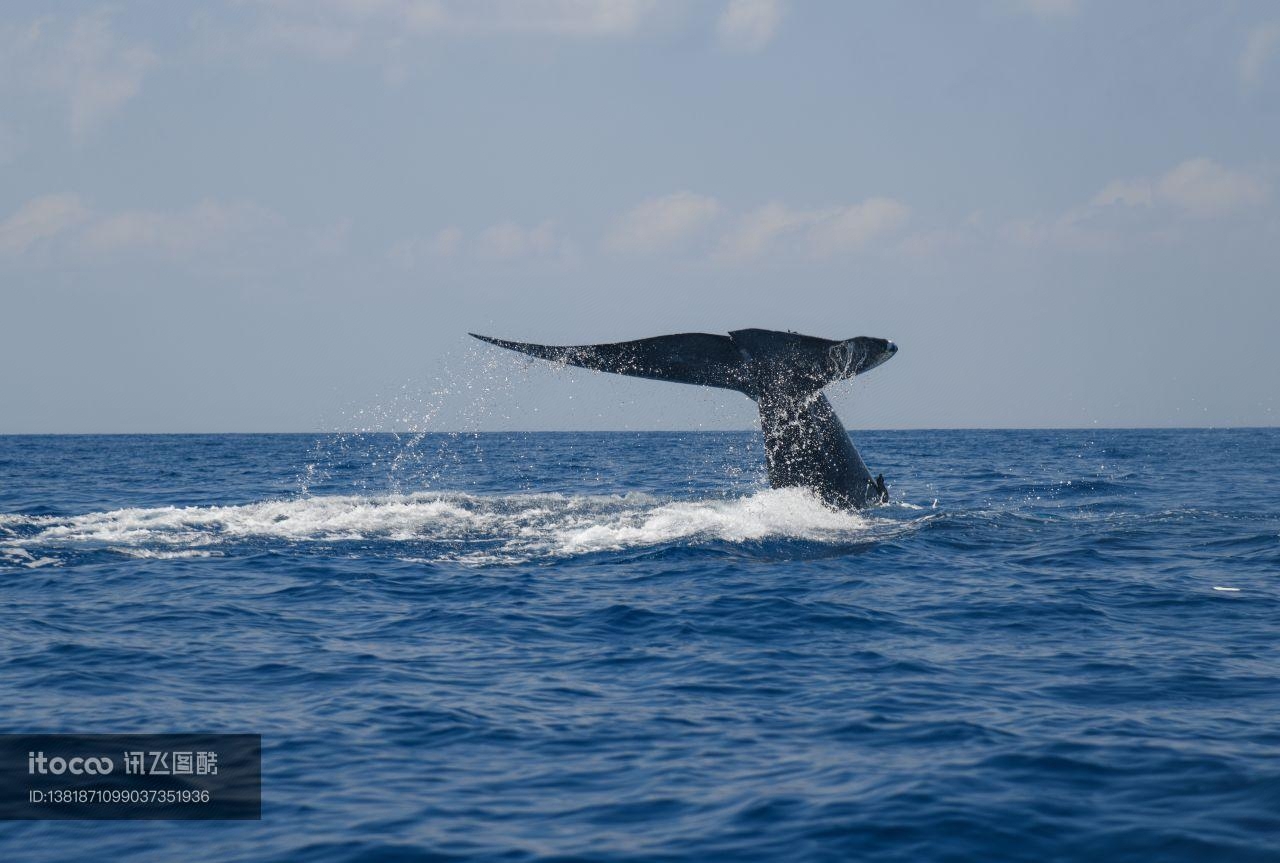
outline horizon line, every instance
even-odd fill
[[[690,428],[655,429],[519,429],[445,430],[379,429],[272,431],[68,431],[0,432],[0,437],[94,437],[233,436],[276,435],[285,436],[368,435],[403,435],[550,434],[655,434],[696,433],[701,434],[760,433],[759,427],[718,429]],[[847,433],[878,432],[950,431],[1190,431],[1271,430],[1280,429],[1279,423],[1271,425],[1121,426],[1117,425],[1065,426],[924,426],[845,429]]]

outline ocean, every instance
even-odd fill
[[[854,434],[866,462],[889,479],[892,503],[861,513],[830,512],[803,492],[767,490],[757,432],[0,437],[0,689],[4,732],[245,732],[263,735],[263,820],[242,822],[0,821],[2,861],[701,861],[1280,860],[1280,429],[1183,430],[880,431]]]

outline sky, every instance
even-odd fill
[[[789,0],[268,0],[86,3],[7,0],[0,8],[0,433],[522,429],[747,429],[755,407],[739,394],[536,365],[467,338],[468,331],[555,345],[615,341],[674,332],[785,329],[831,338],[885,336],[901,347],[894,360],[831,394],[849,428],[1277,425],[1280,337],[1280,7],[1270,1],[1197,3],[1010,0],[867,2]]]

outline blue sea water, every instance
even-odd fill
[[[0,732],[237,731],[264,735],[262,822],[0,822],[0,860],[10,861],[823,860],[1280,860],[1280,430],[913,431],[857,434],[866,461],[889,478],[894,503],[858,515],[831,512],[801,492],[765,490],[755,433],[0,437]]]

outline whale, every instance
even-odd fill
[[[873,477],[822,390],[828,384],[869,372],[894,356],[899,348],[888,339],[861,336],[841,341],[767,329],[741,329],[726,334],[682,333],[614,343],[577,345],[547,345],[506,340],[472,333],[472,337],[496,346],[550,362],[640,378],[727,389],[742,393],[757,403],[765,447],[767,475],[771,488],[806,488],[833,509],[858,509],[888,501],[888,489],[882,473]]]

